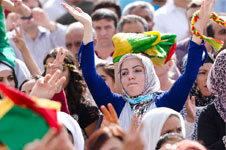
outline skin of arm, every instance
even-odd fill
[[[23,16],[26,16],[27,17],[31,15],[31,11],[29,7],[28,7],[24,4],[23,4],[21,0],[1,0],[1,4],[3,8],[8,10],[11,11],[12,11],[19,14]]]

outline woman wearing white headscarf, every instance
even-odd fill
[[[163,107],[159,108],[156,108],[151,110],[145,114],[142,120],[141,129],[141,137],[144,143],[145,148],[143,149],[146,150],[155,150],[157,143],[160,137],[167,133],[178,133],[185,137],[185,128],[184,121],[180,113],[177,112],[171,109]]]

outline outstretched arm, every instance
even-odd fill
[[[17,47],[20,51],[24,60],[25,63],[31,74],[31,75],[35,76],[33,75],[41,75],[41,72],[39,68],[38,67],[38,66],[31,55],[26,44],[25,39],[24,41],[23,30],[22,25],[19,25],[20,30],[18,32],[18,30],[15,24],[13,24],[13,27],[16,33],[16,34],[12,39],[15,43]]]
[[[80,9],[78,8],[74,8],[64,3],[61,5],[66,9],[67,9],[70,14],[77,20],[81,22],[84,26],[83,44],[81,46],[78,55],[80,62],[80,67],[82,68],[83,76],[94,99],[99,108],[103,105],[107,106],[108,103],[111,103],[114,107],[116,111],[118,116],[119,116],[125,103],[121,95],[119,95],[112,93],[110,89],[106,84],[104,80],[97,74],[95,66],[94,53],[93,37],[92,32],[92,24],[91,17]]]
[[[157,107],[168,107],[173,109],[177,111],[180,111],[183,107],[192,87],[192,86],[195,81],[196,80],[199,69],[203,62],[202,61],[202,55],[204,50],[207,55],[207,53],[206,49],[203,43],[202,45],[202,40],[198,38],[193,35],[192,39],[190,42],[187,61],[186,68],[184,72],[181,76],[174,84],[171,89],[160,96],[156,99],[156,103]],[[211,3],[211,0],[204,0],[202,4],[199,14],[199,19],[196,24],[196,30],[202,34],[204,31],[209,20],[213,5],[214,5],[215,0]]]
[[[23,16],[26,16],[27,17],[31,15],[31,11],[29,7],[27,7],[24,3],[23,5],[22,0],[1,0],[1,4],[3,8],[8,10],[11,11],[15,12]]]

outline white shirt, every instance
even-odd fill
[[[189,33],[188,21],[186,15],[186,10],[187,9],[178,7],[174,4],[173,0],[168,0],[166,4],[162,7],[157,10],[154,14],[154,22],[155,24],[153,28],[154,31],[158,31],[162,33],[173,33],[177,35],[177,41],[179,41],[187,37],[188,31]]]

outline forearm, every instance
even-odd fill
[[[53,32],[57,30],[57,26],[56,22],[50,21],[45,25],[43,25],[43,27],[49,30],[51,31],[49,32]]]
[[[26,45],[21,52],[22,56],[27,67],[31,74],[32,75],[41,75],[41,72],[38,66],[31,55]]]
[[[92,32],[93,34],[92,29],[92,24],[91,23],[89,24],[85,24],[84,27],[83,42],[84,46],[85,45],[91,42],[92,40],[93,42],[93,36]]]
[[[1,3],[3,8],[13,12],[15,12],[23,16],[27,16],[27,17],[31,15],[31,11],[29,7],[28,7],[24,4],[22,3],[20,7],[16,7],[11,1],[7,0],[2,0],[2,1]]]

